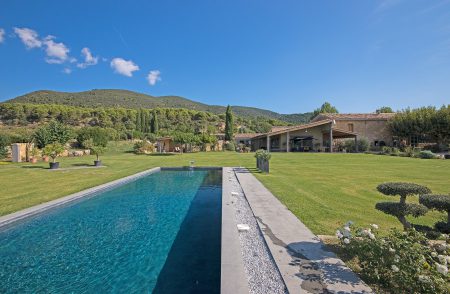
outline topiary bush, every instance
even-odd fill
[[[400,196],[400,200],[398,203],[394,202],[381,202],[376,204],[375,208],[385,213],[396,217],[402,224],[405,230],[411,228],[411,224],[406,220],[406,216],[411,215],[414,217],[418,217],[426,214],[428,208],[421,204],[412,204],[406,203],[406,197],[416,195],[427,194],[432,193],[430,189],[424,186],[412,183],[396,182],[390,182],[388,183],[384,183],[377,186],[377,190],[383,194],[389,196]]]
[[[447,222],[439,222],[435,224],[435,228],[439,231],[446,234],[450,233],[450,195],[437,195],[430,194],[426,195],[419,195],[419,203],[425,206],[430,209],[434,209],[443,212],[447,212]]]

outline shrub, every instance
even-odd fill
[[[384,183],[377,186],[377,190],[385,195],[394,196],[399,196],[403,197],[421,194],[428,194],[432,192],[428,187],[412,183],[398,182],[387,182],[389,183]]]
[[[138,142],[137,141],[134,145],[133,149],[135,154],[145,154],[152,153],[154,150],[154,145],[149,142],[145,140],[142,141]]]
[[[51,121],[50,123],[37,129],[33,136],[35,140],[38,147],[43,149],[46,145],[54,143],[59,143],[63,145],[72,137],[72,132],[70,128],[65,125],[60,123],[56,121]]]
[[[226,142],[224,146],[224,149],[228,151],[236,151],[236,148],[234,143],[230,141],[231,142]]]
[[[6,135],[2,134],[0,134],[0,159],[2,159],[6,157],[8,152],[7,147],[9,146],[10,142],[10,137]]]
[[[407,203],[385,202],[378,202],[380,203],[376,203],[376,209],[399,218],[400,217],[408,215],[412,215],[413,217],[417,217],[422,216],[426,214],[428,210],[425,206],[418,204]]]
[[[394,182],[390,182],[388,183],[384,183],[377,186],[377,190],[383,194],[389,196],[400,196],[400,202],[396,203],[392,202],[382,202],[376,204],[375,208],[387,214],[395,216],[402,224],[405,230],[411,228],[411,224],[406,220],[406,216],[411,215],[415,217],[421,216],[427,213],[427,208],[421,204],[406,204],[406,197],[408,196],[426,194],[431,193],[431,190],[427,187],[412,183]]]
[[[358,148],[358,152],[364,152],[369,150],[369,145],[368,141],[364,138],[362,138],[357,140]],[[345,148],[347,151],[348,152],[356,152],[354,140],[346,140],[344,144]]]
[[[367,229],[355,228],[348,222],[343,229],[339,229],[336,233],[341,242],[342,249],[349,256],[355,259],[358,265],[356,270],[365,282],[378,285],[391,293],[448,293],[447,276],[447,261],[449,257],[445,255],[448,250],[446,245],[443,251],[437,252],[429,243],[424,235],[414,230],[400,231],[392,228],[386,236],[379,236],[376,224]]]
[[[88,140],[92,140],[92,144],[96,146],[100,146],[105,147],[110,139],[109,131],[100,127],[85,127],[81,129],[80,129],[77,136],[77,140],[80,144],[81,146],[85,148],[89,148],[90,147],[84,145],[84,142],[88,142]]]
[[[390,154],[391,152],[391,147],[385,146],[383,146],[381,150],[382,153],[385,154]]]
[[[267,173],[269,173],[269,162],[272,156],[270,152],[262,149],[260,149],[255,152],[255,157],[257,161],[257,168]]]
[[[432,152],[428,150],[423,150],[425,151],[420,151],[419,156],[420,158],[425,159],[433,159],[437,158],[436,154],[435,154]]]
[[[447,223],[443,222],[439,222],[435,224],[435,228],[439,231],[446,234],[450,233],[450,195],[435,195],[430,194],[426,195],[419,195],[419,202],[430,209],[434,209],[443,212],[447,212]]]
[[[64,152],[64,146],[61,144],[57,142],[54,142],[56,143],[46,145],[42,151],[43,154],[48,156],[52,158],[54,163],[56,159],[56,158]]]

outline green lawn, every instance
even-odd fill
[[[423,160],[408,158],[359,154],[287,153],[274,154],[271,161],[271,174],[267,175],[254,172],[256,176],[268,188],[316,234],[333,234],[337,226],[348,220],[352,220],[361,225],[376,223],[384,229],[394,226],[399,227],[397,220],[373,209],[377,201],[394,201],[398,199],[379,195],[375,189],[377,184],[387,181],[409,181],[429,186],[436,193],[450,193],[450,160]],[[255,160],[252,154],[240,154],[232,152],[218,152],[175,155],[135,155],[126,151],[128,146],[120,144],[113,147],[118,151],[106,153],[102,159],[107,167],[53,171],[41,168],[47,166],[46,162],[33,165],[28,163],[0,165],[0,215],[6,214],[132,174],[156,166],[188,166],[190,160],[194,160],[197,166],[245,166],[253,169]],[[80,166],[93,163],[94,156],[78,158],[60,158],[62,168]],[[440,219],[446,219],[443,214],[434,212],[418,219],[413,219],[414,223],[430,225]]]

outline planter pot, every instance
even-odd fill
[[[37,163],[37,158],[33,157],[30,159],[30,162],[34,164],[35,163]]]
[[[45,162],[49,162],[49,157],[48,156],[44,156],[43,158],[42,156],[43,161]]]
[[[58,169],[59,167],[59,162],[51,162],[49,163],[50,169]]]
[[[95,160],[94,162],[94,166],[98,167],[102,165],[102,164],[101,160]]]

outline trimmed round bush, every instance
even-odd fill
[[[377,209],[387,214],[389,214],[398,217],[406,216],[411,215],[414,217],[417,217],[425,215],[428,211],[427,207],[423,205],[419,204],[407,203],[385,202],[381,202],[376,204],[376,209]]]
[[[431,191],[428,187],[412,183],[398,182],[387,182],[389,183],[384,183],[377,186],[378,191],[385,195],[392,196],[399,196],[403,197],[410,196],[414,195],[427,194],[431,193]]]
[[[437,231],[438,231],[445,234],[450,234],[450,224],[443,221],[441,221],[436,223],[435,224],[434,226]]]
[[[431,209],[434,209],[442,212],[446,212],[450,211],[450,195],[444,195],[429,194],[425,195],[420,195],[419,198],[419,202],[423,205]]]
[[[411,224],[406,220],[406,216],[411,215],[415,217],[424,215],[428,211],[427,207],[421,204],[414,204],[406,203],[406,197],[414,195],[431,193],[430,189],[424,186],[412,183],[396,182],[387,182],[389,183],[384,183],[377,186],[378,191],[385,195],[392,196],[400,196],[400,203],[386,202],[377,203],[375,207],[379,210],[387,214],[395,216],[402,224],[405,230],[411,228]]]
[[[419,202],[430,209],[434,209],[443,212],[447,212],[447,222],[439,222],[435,224],[435,228],[439,231],[446,234],[450,233],[450,195],[439,195],[430,194],[426,195],[419,195]]]

